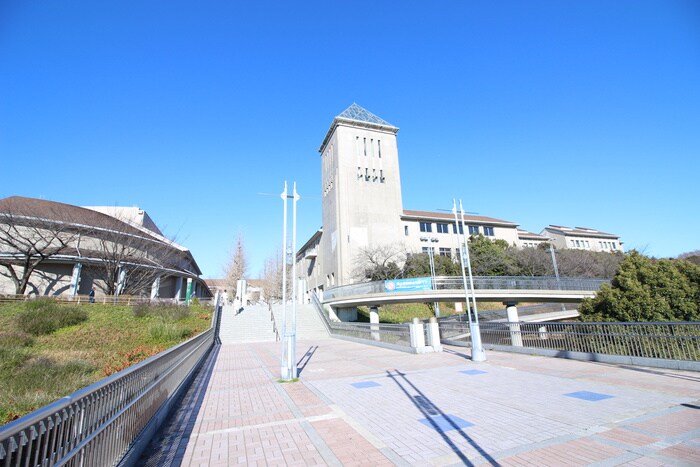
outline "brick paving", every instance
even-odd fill
[[[472,465],[545,466],[581,465],[616,466],[700,465],[700,373],[592,363],[487,351],[487,362],[472,363],[465,349],[449,346],[441,353],[415,355],[339,340],[299,341],[297,347],[302,366],[298,383],[279,383],[281,345],[277,343],[228,344],[217,347],[158,439],[153,442],[139,464],[144,466],[313,465]]]

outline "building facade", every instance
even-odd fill
[[[544,228],[541,234],[548,237],[557,249],[580,249],[599,252],[622,252],[623,248],[619,236],[612,234],[599,231],[595,229],[583,227],[576,227],[572,228],[556,225],[550,225]]]
[[[0,294],[14,294],[19,290],[26,295],[65,296],[87,295],[94,287],[96,295],[132,295],[141,297],[184,300],[189,289],[190,296],[210,299],[211,293],[202,279],[199,267],[188,249],[164,237],[146,213],[138,208],[86,208],[51,201],[21,197],[11,197],[0,200]]]
[[[520,248],[536,247],[553,239],[557,248],[571,248],[575,243],[558,241],[556,236],[546,229],[540,234],[518,229],[518,223],[485,216],[465,215],[463,225],[459,228],[452,214],[446,213],[404,210],[402,201],[397,138],[398,128],[357,105],[353,104],[334,119],[319,149],[322,171],[322,226],[297,252],[299,279],[307,293],[321,293],[328,288],[361,281],[360,267],[367,257],[380,249],[385,257],[395,253],[398,259],[402,254],[427,252],[455,258],[459,251],[457,229],[461,228],[466,236],[481,235],[491,239],[499,239]],[[618,251],[612,246],[609,251]]]

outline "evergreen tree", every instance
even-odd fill
[[[687,261],[663,259],[657,260],[645,256],[633,250],[625,256],[610,286],[604,285],[595,298],[584,300],[579,309],[583,321],[615,321],[624,322],[647,321],[700,321],[700,267]]]

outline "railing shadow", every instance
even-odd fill
[[[319,346],[310,346],[306,353],[303,355],[297,364],[298,375],[301,375],[306,366],[309,362],[317,350]]]
[[[388,377],[392,379],[406,396],[425,417],[433,428],[438,432],[445,442],[460,459],[466,465],[474,465],[452,440],[445,431],[434,419],[434,417],[440,416],[489,463],[494,466],[500,466],[500,464],[466,433],[461,428],[408,379],[405,374],[395,369],[394,373],[387,371]],[[411,395],[411,389],[416,395]]]
[[[177,406],[177,410],[172,411],[162,428],[153,438],[144,452],[134,465],[138,467],[145,467],[166,466],[173,467],[180,466],[198,415],[201,409],[209,383],[214,372],[214,368],[219,355],[220,345],[215,344],[212,349],[204,364]]]

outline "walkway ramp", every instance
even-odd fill
[[[331,338],[321,318],[312,304],[296,305],[297,318],[296,320],[297,328],[296,333],[297,339],[302,340],[324,339]],[[283,320],[283,312],[281,303],[273,306],[273,310],[278,327],[281,331]],[[287,306],[287,315],[289,320],[291,320],[292,307],[289,303]],[[287,324],[291,327],[291,322]]]
[[[137,464],[141,466],[318,465],[340,466],[347,465],[396,466],[423,465],[697,465],[700,458],[700,387],[698,373],[582,362],[491,351],[486,362],[474,363],[464,354],[464,348],[449,347],[442,353],[411,354],[335,339],[320,340],[312,355],[301,364],[299,382],[279,384],[279,342],[217,346],[173,416]]]
[[[231,304],[223,307],[221,315],[220,330],[220,337],[222,344],[242,343],[251,342],[274,342],[276,337],[268,308],[263,305],[257,305],[247,306],[237,310]]]

